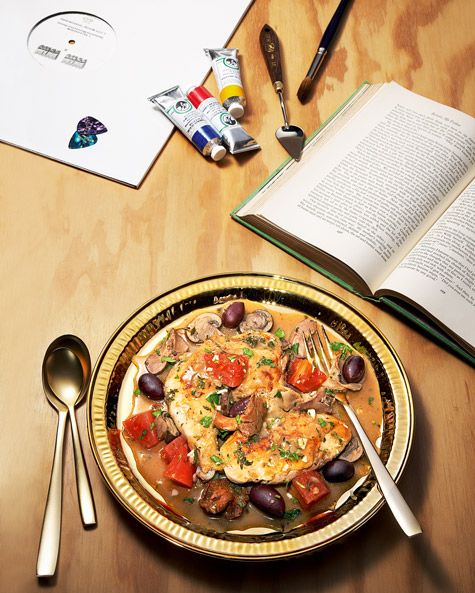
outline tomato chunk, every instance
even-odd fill
[[[159,441],[158,435],[155,426],[154,417],[151,410],[131,416],[123,422],[123,426],[126,433],[131,439],[138,441],[145,447],[148,448],[154,447]]]
[[[189,488],[191,488],[193,484],[193,476],[195,472],[195,466],[188,460],[187,456],[180,452],[168,465],[163,475],[180,485]]]
[[[292,481],[292,486],[300,503],[303,508],[309,508],[321,499],[328,495],[330,491],[320,474],[315,470],[307,470],[298,474]]]
[[[325,374],[317,368],[313,367],[309,361],[305,358],[294,358],[290,364],[287,376],[287,382],[294,387],[305,393],[316,390],[324,383],[327,378]]]
[[[185,457],[189,451],[189,450],[186,438],[182,434],[173,440],[164,447],[160,452],[161,456],[164,458],[167,463],[169,463],[176,457],[181,454]]]
[[[161,455],[168,464],[168,465],[163,475],[180,485],[191,489],[193,483],[193,476],[195,472],[195,467],[188,458],[189,448],[185,437],[182,435],[173,440],[161,450]]]
[[[248,368],[248,357],[241,355],[236,355],[223,352],[213,354],[209,353],[204,355],[205,364],[212,376],[223,384],[229,387],[234,388],[240,385],[244,379]]]

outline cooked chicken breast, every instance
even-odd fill
[[[351,438],[351,430],[334,416],[296,409],[285,411],[282,392],[289,389],[283,381],[281,365],[282,349],[280,340],[269,332],[254,331],[236,335],[214,335],[192,352],[183,354],[169,374],[165,384],[165,395],[169,411],[178,428],[186,438],[191,449],[196,450],[199,468],[198,475],[209,480],[216,471],[224,471],[227,477],[235,483],[254,482],[278,483],[290,480],[301,470],[320,467],[339,454]],[[220,396],[231,393],[234,402],[248,397],[248,407],[242,415],[231,418],[220,415]],[[235,431],[219,449],[215,422],[219,426]]]
[[[185,353],[169,374],[165,384],[165,395],[170,413],[178,428],[186,438],[191,449],[196,449],[200,468],[199,476],[211,478],[214,470],[223,470],[223,465],[218,448],[217,430],[212,424],[219,407],[219,396],[228,389],[226,382],[227,376],[222,376],[216,367],[223,357],[231,363],[241,362],[244,375],[239,385],[231,391],[235,401],[253,394],[268,394],[273,392],[279,384],[282,372],[278,364],[282,352],[279,340],[272,334],[266,332],[254,331],[232,336],[218,335],[207,340],[192,353]]]
[[[293,479],[303,469],[317,469],[341,453],[351,439],[352,434],[348,426],[334,416],[323,414],[311,414],[307,411],[294,411],[284,412],[279,416],[268,417],[260,434],[247,438],[237,430],[221,447],[220,454],[224,464],[224,470],[229,480],[239,483],[252,482],[279,483]]]

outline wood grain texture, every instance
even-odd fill
[[[302,106],[295,95],[338,0],[256,0],[229,45],[239,48],[249,105],[242,123],[258,140],[263,151],[214,164],[200,157],[182,136],[175,134],[138,191],[11,147],[0,144],[1,375],[1,414],[0,449],[2,453],[0,534],[1,538],[0,592],[29,593],[49,585],[62,592],[154,591],[159,593],[242,592],[305,593],[318,590],[339,593],[453,592],[470,593],[475,589],[473,524],[475,519],[473,446],[475,418],[473,395],[475,371],[398,319],[348,293],[231,220],[228,213],[287,156],[273,134],[281,122],[280,109],[259,50],[259,32],[265,22],[273,27],[281,40],[289,119],[310,133],[362,82],[396,81],[417,92],[475,115],[475,3],[471,0],[378,0],[354,2],[309,102]],[[425,535],[413,541],[405,539],[386,508],[351,538],[330,549],[301,559],[245,566],[201,557],[175,547],[142,528],[113,499],[99,475],[86,442],[85,407],[80,408],[78,417],[97,507],[98,529],[87,531],[82,529],[76,496],[70,437],[66,441],[62,542],[57,579],[39,584],[34,576],[37,550],[52,459],[56,416],[43,397],[40,372],[43,354],[50,341],[62,333],[76,333],[89,345],[93,361],[116,326],[145,301],[166,290],[197,277],[231,271],[275,272],[308,281],[333,291],[370,317],[392,342],[407,369],[415,399],[416,431],[412,454],[400,487],[422,523]],[[213,79],[207,83],[211,91],[217,90]]]

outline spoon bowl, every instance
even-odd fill
[[[43,386],[48,400],[54,399],[54,407],[57,407],[57,400],[68,407],[77,405],[85,396],[91,372],[91,361],[87,347],[78,337],[71,335],[66,335],[58,338],[51,343],[45,354],[43,365]]]

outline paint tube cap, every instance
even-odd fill
[[[222,159],[226,154],[226,149],[223,145],[219,144],[214,144],[211,149],[210,155],[213,161],[218,161]]]
[[[236,101],[232,103],[227,107],[228,112],[236,119],[238,119],[242,117],[244,113],[244,107],[238,102]]]

